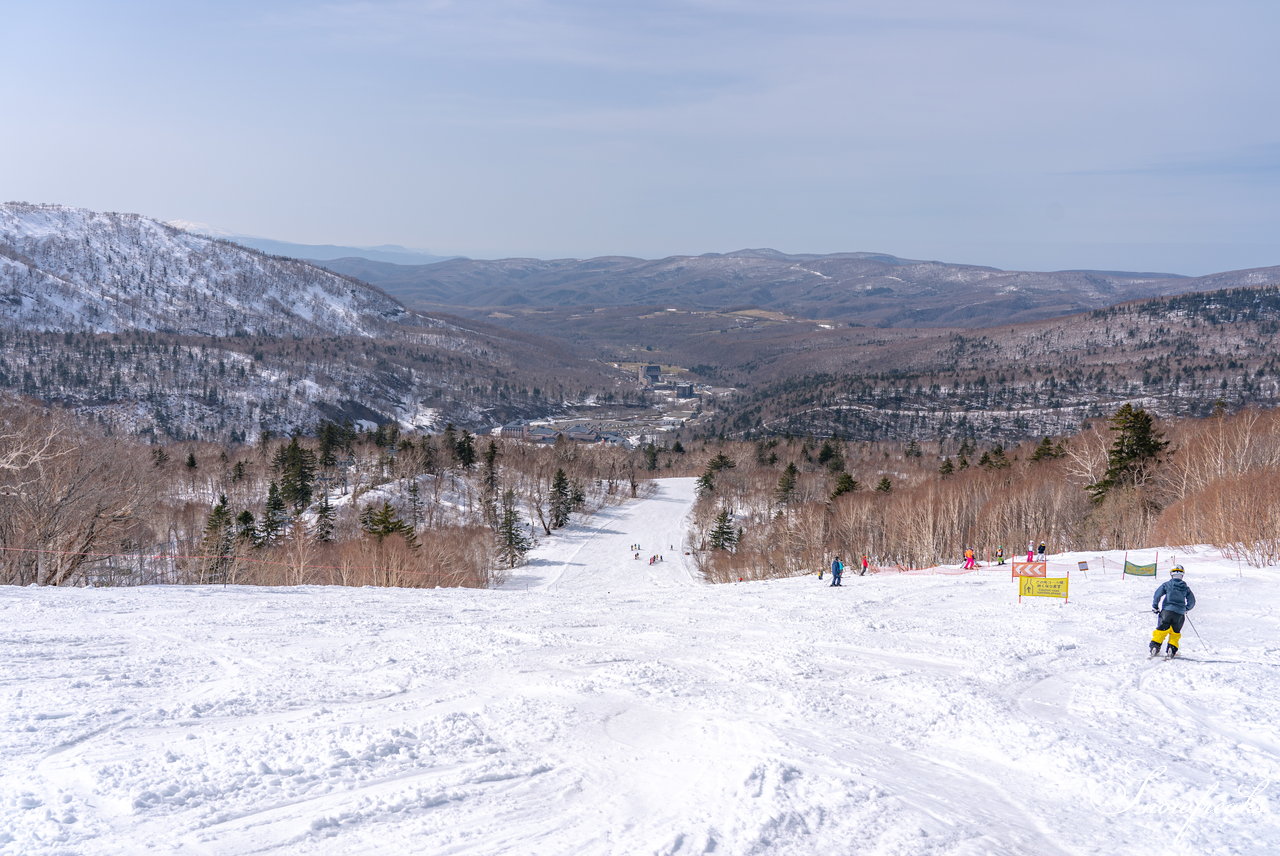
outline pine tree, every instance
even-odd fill
[[[892,491],[892,482],[888,476],[883,476],[875,489],[877,492],[888,493]]]
[[[572,497],[568,478],[563,469],[558,468],[554,474],[550,491],[550,509],[551,525],[553,529],[561,528],[568,523],[572,506]]]
[[[515,568],[533,546],[517,509],[514,490],[508,489],[503,493],[499,515],[499,522],[496,537],[498,559],[509,568]]]
[[[499,481],[497,464],[498,450],[496,440],[490,439],[485,451],[482,481],[481,502],[483,514],[487,524],[496,531],[499,519],[498,510]]]
[[[1048,436],[1044,436],[1030,457],[1031,461],[1036,462],[1055,459],[1060,457],[1065,453],[1061,443],[1056,444],[1052,442]]]
[[[1094,501],[1101,502],[1114,488],[1140,485],[1146,482],[1151,473],[1160,462],[1163,451],[1169,444],[1155,427],[1152,415],[1143,409],[1126,403],[1110,418],[1110,429],[1116,435],[1108,455],[1108,467],[1102,479],[1086,487]]]
[[[236,540],[251,547],[260,547],[260,540],[255,517],[251,511],[245,509],[236,516]]]
[[[738,542],[738,534],[733,526],[733,516],[729,509],[725,508],[718,513],[708,534],[708,545],[710,549],[719,551],[732,550]]]
[[[225,495],[221,495],[217,504],[213,507],[204,529],[201,545],[204,566],[202,577],[203,582],[228,582],[235,557],[235,534],[232,516],[227,506],[227,499]]]
[[[775,499],[780,504],[786,504],[790,502],[796,489],[798,480],[798,469],[792,461],[786,468],[780,477],[775,490]]]
[[[945,457],[942,462],[939,468],[939,474],[944,478],[951,476],[956,471],[950,457]]]
[[[274,544],[279,538],[284,529],[288,519],[286,506],[277,483],[273,481],[269,485],[268,495],[261,530],[261,542],[265,545]]]
[[[854,492],[860,489],[860,485],[848,472],[842,472],[837,478],[831,498],[834,499],[844,494]]]
[[[650,471],[656,470],[658,465],[658,450],[655,443],[652,440],[644,446],[643,451],[646,469]]]
[[[295,435],[289,443],[278,451],[273,461],[273,467],[280,476],[280,490],[283,501],[297,512],[303,510],[311,501],[316,468],[316,456],[312,451],[302,446]]]
[[[399,517],[389,501],[384,500],[380,506],[370,505],[359,515],[362,529],[380,543],[388,536],[397,534],[402,535],[410,548],[417,548],[416,534],[413,527]]]
[[[457,437],[455,452],[459,463],[463,468],[468,469],[475,464],[477,457],[472,436],[467,431],[463,430]]]
[[[316,507],[316,517],[312,532],[313,539],[319,543],[331,543],[333,538],[335,514],[327,492],[322,492],[320,499]]]

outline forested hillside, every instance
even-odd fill
[[[105,214],[58,206],[11,203],[0,207],[0,389],[71,408],[118,432],[161,439],[246,440],[263,431],[310,431],[323,419],[431,427],[450,421],[473,428],[561,412],[569,402],[612,393],[618,376],[557,343],[472,322],[435,318],[411,312],[376,288],[299,261],[267,255],[130,214]]]

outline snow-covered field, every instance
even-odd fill
[[[0,853],[11,854],[595,854],[1258,854],[1280,853],[1280,739],[1273,724],[1280,695],[1280,569],[1250,570],[1214,555],[1179,556],[1200,602],[1184,635],[1185,662],[1146,659],[1153,580],[1120,577],[1117,557],[1057,556],[1059,569],[1089,559],[1089,576],[1072,573],[1070,601],[1016,598],[1008,574],[848,576],[839,593],[814,577],[714,587],[698,583],[680,550],[693,481],[670,480],[652,498],[610,510],[545,542],[502,591],[269,588],[0,589]]]

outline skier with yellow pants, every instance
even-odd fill
[[[1183,580],[1184,568],[1176,564],[1170,573],[1170,579],[1159,586],[1153,596],[1152,611],[1158,615],[1157,629],[1153,633],[1149,647],[1151,656],[1157,656],[1160,652],[1162,644],[1167,640],[1167,656],[1172,657],[1176,656],[1180,641],[1181,631],[1187,614],[1195,605],[1195,595]]]

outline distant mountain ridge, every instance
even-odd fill
[[[419,323],[406,308],[377,288],[308,264],[247,251],[226,241],[185,232],[141,215],[97,212],[59,206],[10,203],[0,206],[0,319],[27,329],[114,332],[143,330],[205,336],[256,335],[382,335],[390,324]]]
[[[1075,270],[1051,272],[1006,271],[985,266],[905,259],[881,253],[789,254],[769,249],[748,249],[734,252],[649,260],[627,257],[546,260],[522,258],[493,260],[454,259],[426,266],[403,266],[362,259],[341,259],[318,262],[327,268],[379,286],[412,308],[456,311],[475,315],[491,313],[500,324],[502,313],[548,308],[642,305],[697,310],[757,308],[798,317],[888,327],[937,327],[1027,321],[1088,310],[1128,300],[1185,292],[1191,279],[1173,274]]]
[[[548,415],[562,410],[566,400],[611,388],[615,377],[553,343],[462,319],[446,320],[410,311],[378,288],[301,261],[268,255],[225,240],[191,233],[140,215],[96,212],[59,205],[0,204],[0,393],[21,394],[69,407],[128,433],[183,439],[246,439],[263,431],[308,430],[323,418],[430,428],[451,421],[461,427],[490,427],[513,418]]]

